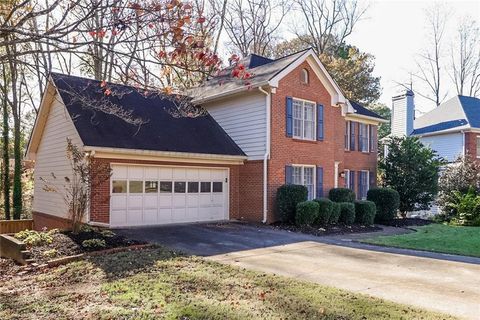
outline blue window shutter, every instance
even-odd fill
[[[374,171],[370,171],[369,174],[369,180],[370,188],[372,188],[376,187],[376,176]]]
[[[358,173],[358,185],[357,199],[361,199],[363,195],[363,186],[362,184],[363,180],[363,176],[364,172],[360,171]]]
[[[286,165],[285,168],[285,183],[288,184],[293,184],[293,167],[290,165]]]
[[[372,152],[375,152],[376,148],[376,144],[374,132],[375,128],[373,125],[369,125],[368,127],[369,131],[369,136],[370,150],[368,151]]]
[[[348,186],[351,190],[355,192],[355,171],[350,171],[349,173],[350,175],[349,179],[349,183],[350,185]]]
[[[316,184],[317,182],[316,191],[316,196],[317,198],[321,198],[324,196],[323,183],[323,167],[318,167],[317,165]]]
[[[292,97],[286,97],[286,136],[288,137],[292,137],[293,133],[293,104]]]
[[[320,104],[317,104],[317,140],[322,141],[324,138],[324,106]]]
[[[355,151],[355,143],[356,133],[355,135],[356,129],[356,123],[352,121],[350,121],[350,149],[351,151]]]
[[[363,151],[363,138],[364,138],[363,134],[363,130],[362,130],[365,125],[361,123],[358,123],[358,151]]]

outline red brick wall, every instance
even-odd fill
[[[263,160],[258,160],[256,161],[246,161],[244,165],[239,167],[240,202],[239,206],[240,210],[239,215],[236,219],[252,221],[262,221],[263,217]]]
[[[45,229],[43,228],[49,229],[58,228],[56,229],[66,230],[72,228],[69,220],[64,218],[39,212],[32,212],[32,216],[34,223],[34,229],[39,231]]]
[[[480,136],[476,133],[472,132],[466,132],[465,135],[465,148],[466,154],[470,156],[474,159],[477,159],[477,149],[477,136]]]
[[[230,169],[230,175],[229,179],[230,185],[230,201],[229,206],[231,218],[235,219],[240,216],[240,211],[239,207],[240,203],[239,192],[239,170],[241,165],[200,164],[190,163],[163,162],[157,161],[143,161],[119,159],[105,159],[95,158],[95,166],[99,168],[101,163],[122,163],[129,164],[127,163],[150,165],[171,165],[205,167],[222,167]],[[107,179],[97,186],[91,197],[90,220],[94,222],[109,223],[110,201],[110,179]]]
[[[376,152],[369,154],[363,154],[359,152],[344,152],[345,119],[341,113],[341,108],[331,106],[331,96],[306,61],[281,80],[276,91],[272,96],[271,129],[271,157],[269,161],[268,192],[268,222],[275,222],[275,197],[277,188],[285,183],[285,165],[302,164],[319,166],[323,167],[324,175],[323,185],[325,196],[329,190],[334,187],[334,167],[336,161],[340,162],[339,167],[339,174],[346,168],[356,170],[360,169],[376,171]],[[324,141],[307,141],[286,137],[286,96],[313,101],[324,105]],[[302,84],[298,81],[300,73],[303,68],[308,69],[310,76],[310,81],[308,85]],[[338,178],[339,187],[343,187],[344,179]]]

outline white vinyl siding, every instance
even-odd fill
[[[252,93],[225,100],[210,103],[204,106],[212,116],[228,134],[247,155],[249,160],[262,160],[266,152],[266,96],[258,93],[252,94]]]
[[[70,138],[73,144],[81,147],[83,144],[66,109],[57,94],[53,100],[52,104],[39,145],[36,157],[35,166],[35,183],[34,190],[33,211],[64,217],[68,216],[67,207],[63,200],[63,196],[65,181],[65,177],[72,178],[72,173],[70,164],[66,157],[66,139]],[[50,192],[44,191],[45,182],[40,179],[42,178],[49,181],[49,185],[53,186],[61,192]],[[52,176],[52,172],[56,176],[56,180]]]
[[[451,133],[449,134],[442,134],[431,136],[421,137],[420,140],[424,145],[428,146],[437,152],[439,156],[444,158],[450,162],[455,161],[459,156],[463,155],[464,148],[463,143],[463,133]]]

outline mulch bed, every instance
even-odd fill
[[[436,222],[433,221],[419,218],[398,218],[389,222],[385,222],[381,224],[383,225],[395,227],[404,227],[421,226],[428,225]]]
[[[300,232],[317,236],[336,235],[346,234],[359,233],[373,232],[382,230],[382,228],[375,226],[367,226],[356,224],[349,226],[340,224],[336,225],[319,227],[310,226],[300,227],[293,225],[285,223],[275,223],[269,226],[273,228],[284,230],[292,232]]]
[[[31,257],[34,261],[33,265],[21,266],[17,265],[13,260],[9,259],[0,258],[0,279],[7,278],[25,271],[33,271],[32,267],[44,264],[50,260],[91,252],[110,249],[126,247],[137,245],[146,244],[144,242],[128,239],[119,235],[108,235],[102,234],[99,229],[92,229],[92,230],[74,235],[70,232],[61,232],[54,234],[52,243],[38,246],[26,247],[31,253]],[[82,241],[91,239],[101,239],[105,241],[106,246],[98,248],[83,248]],[[45,256],[43,252],[54,249],[58,252],[54,257]]]

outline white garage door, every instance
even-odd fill
[[[122,165],[113,165],[112,169],[110,211],[110,224],[115,227],[126,226],[156,225],[162,224],[222,220],[228,219],[228,169],[177,167]]]

